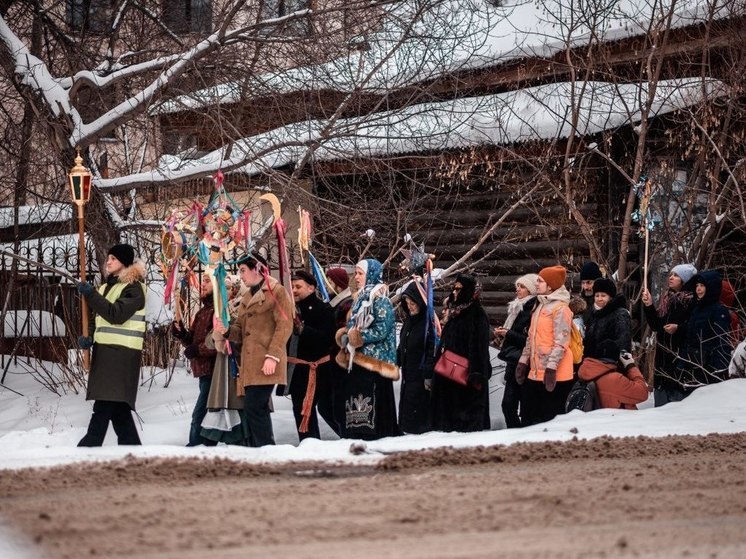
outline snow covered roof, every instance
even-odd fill
[[[593,40],[612,41],[642,35],[648,32],[652,21],[666,19],[668,6],[663,9],[657,2],[634,0],[607,0],[603,2],[570,4],[565,0],[503,0],[500,6],[481,0],[446,0],[431,2],[424,11],[422,3],[408,0],[395,3],[386,9],[381,28],[365,37],[369,50],[353,51],[330,62],[253,76],[244,76],[241,80],[222,84],[170,100],[152,109],[152,115],[176,112],[284,92],[319,90],[383,92],[457,72],[494,66],[526,57],[550,57],[569,46],[581,47]],[[730,14],[726,6],[713,7],[709,0],[681,0],[672,4],[671,28],[680,28],[726,17]],[[589,6],[598,9],[590,18]],[[595,21],[593,31],[588,26],[588,21]]]
[[[443,102],[414,105],[403,109],[336,121],[329,135],[327,120],[312,120],[290,124],[237,142],[232,147],[231,156],[226,159],[222,148],[194,161],[170,157],[161,169],[122,179],[106,179],[96,183],[103,188],[119,186],[122,180],[155,180],[165,176],[177,181],[180,175],[188,176],[201,169],[207,174],[219,164],[226,168],[235,167],[236,162],[248,160],[253,162],[240,168],[242,172],[252,175],[298,161],[310,143],[321,143],[313,155],[316,160],[379,156],[460,148],[483,144],[507,144],[538,140],[562,139],[572,133],[571,110],[573,94],[580,106],[576,135],[585,136],[639,122],[640,108],[647,100],[648,84],[618,84],[602,82],[563,82],[492,95],[464,98]],[[695,105],[706,97],[722,95],[727,91],[721,81],[690,79],[659,81],[649,116],[658,116]]]
[[[73,215],[72,204],[57,204],[53,203],[19,207],[19,225],[38,224],[52,222],[63,222],[72,219]],[[0,228],[12,227],[14,220],[14,207],[11,206],[7,207],[0,207]]]

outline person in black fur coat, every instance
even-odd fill
[[[488,383],[492,373],[492,368],[489,355],[489,346],[491,331],[488,317],[479,300],[481,288],[474,277],[460,273],[455,281],[452,292],[445,302],[445,313],[441,341],[437,356],[443,351],[449,350],[469,360],[469,375],[467,385],[462,385],[437,374],[433,376],[432,393],[433,430],[467,432],[478,431],[490,428],[488,389]]]
[[[593,284],[594,300],[593,311],[586,326],[583,357],[588,357],[600,359],[601,355],[599,348],[602,342],[609,340],[614,342],[623,351],[631,352],[631,318],[627,306],[626,297],[622,294],[617,294],[616,286],[612,280],[604,278],[599,278]]]
[[[430,390],[432,381],[435,349],[435,333],[431,325],[428,329],[427,316],[427,307],[415,280],[408,285],[403,293],[402,310],[406,317],[401,330],[397,352],[397,362],[401,371],[401,379],[399,409],[399,425],[402,432],[416,434],[424,433],[430,430]]]
[[[536,284],[537,274],[526,274],[515,281],[516,298],[508,304],[508,315],[503,326],[495,329],[495,337],[501,342],[501,350],[498,357],[506,363],[504,378],[505,388],[501,405],[507,428],[521,427],[519,411],[522,388],[515,380],[515,371],[527,339],[532,314],[536,301]]]

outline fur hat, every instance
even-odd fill
[[[515,282],[516,286],[519,284],[524,286],[528,290],[531,295],[536,295],[536,281],[538,278],[537,274],[530,273],[522,276],[518,278]]]
[[[612,298],[616,296],[617,292],[616,286],[612,280],[605,278],[599,278],[594,281],[593,288],[593,294],[600,293],[598,292],[608,294]]]
[[[586,301],[582,298],[577,296],[572,296],[569,303],[569,307],[572,312],[574,316],[582,315],[587,309],[587,305]]]
[[[317,287],[318,284],[315,278],[309,273],[302,269],[300,269],[295,271],[292,275],[291,281],[295,281],[298,280],[303,281],[310,286]]]
[[[676,274],[682,281],[685,285],[692,277],[698,273],[696,267],[691,264],[685,263],[673,267],[670,271],[670,273]]]
[[[349,275],[347,271],[340,267],[329,269],[326,274],[329,280],[330,280],[338,287],[342,290],[346,289],[349,285]]]
[[[130,244],[117,244],[110,248],[107,254],[113,256],[126,267],[128,267],[132,265],[135,259],[135,250]]]
[[[553,291],[558,289],[564,285],[566,278],[567,271],[563,266],[558,265],[544,268],[538,274],[547,284]]]
[[[592,261],[588,261],[583,264],[581,269],[580,276],[580,281],[589,280],[596,280],[602,277],[602,274],[598,264]]]

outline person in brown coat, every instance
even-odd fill
[[[216,325],[213,335],[222,337],[241,344],[241,363],[239,369],[239,386],[244,386],[244,410],[248,424],[250,445],[256,447],[275,444],[270,412],[270,400],[275,384],[287,384],[287,358],[286,345],[293,330],[293,305],[290,296],[283,286],[267,274],[267,262],[259,255],[253,252],[238,260],[240,280],[250,289],[241,299],[236,318],[228,330],[221,324]]]
[[[601,343],[602,358],[585,358],[580,367],[578,373],[581,380],[586,382],[595,381],[601,408],[624,409],[637,409],[637,405],[647,400],[649,392],[648,386],[630,353],[626,352],[619,353],[618,346],[613,342],[608,340]]]

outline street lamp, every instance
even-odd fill
[[[80,154],[80,148],[76,148],[77,152],[74,165],[68,173],[69,185],[73,203],[77,206],[78,212],[79,255],[80,275],[81,282],[86,282],[86,268],[84,226],[84,207],[90,200],[92,177],[90,170],[83,165],[83,160]],[[87,299],[81,296],[82,332],[82,336],[88,337],[89,332]],[[87,371],[90,367],[90,349],[83,349],[83,368]]]

